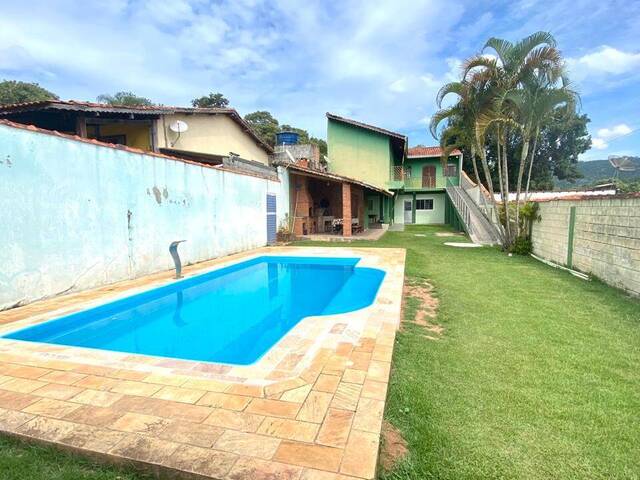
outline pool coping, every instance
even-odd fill
[[[400,321],[405,249],[349,248],[307,247],[268,247],[185,267],[185,278],[265,255],[293,255],[361,258],[358,266],[380,268],[386,273],[373,305],[353,312],[303,319],[254,365],[236,366],[171,359],[5,339],[0,340],[0,431],[79,450],[112,462],[130,461],[161,471],[202,478],[259,478],[271,474],[293,479],[374,478],[395,333]],[[171,271],[92,290],[46,300],[0,313],[0,334],[170,283]]]

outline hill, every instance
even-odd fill
[[[582,161],[577,164],[578,170],[582,173],[583,177],[572,183],[565,180],[555,180],[555,190],[570,189],[574,189],[595,184],[600,181],[610,179],[615,176],[615,171],[608,160],[595,160],[593,161]],[[640,180],[640,157],[631,157],[637,168],[636,172],[620,172],[618,176],[621,180],[627,182]]]

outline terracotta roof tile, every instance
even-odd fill
[[[442,155],[442,148],[439,146],[429,146],[427,147],[419,146],[408,148],[408,157],[433,157]],[[456,149],[451,152],[451,155],[460,155],[461,151],[458,149]]]

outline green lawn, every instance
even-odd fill
[[[96,465],[79,457],[64,453],[54,448],[28,444],[15,440],[0,436],[0,479],[5,480],[151,480],[151,477],[124,471],[114,467]]]
[[[410,325],[398,334],[386,418],[401,430],[409,444],[410,455],[394,471],[381,475],[386,479],[460,479],[501,478],[526,479],[640,478],[640,303],[599,282],[587,282],[526,257],[509,257],[494,248],[456,249],[442,245],[449,239],[433,235],[443,227],[412,227],[405,232],[387,233],[378,243],[356,242],[352,245],[407,248],[406,276],[409,283],[428,279],[441,303],[436,321],[446,327],[441,341],[425,340],[421,327]],[[404,314],[409,318],[415,313],[416,301],[410,301]]]
[[[495,248],[457,249],[441,245],[449,239],[433,236],[443,227],[413,227],[404,232],[387,233],[379,242],[354,242],[353,246],[407,247],[407,282],[430,281],[441,303],[436,321],[446,328],[441,340],[425,340],[423,328],[409,324],[398,336],[386,418],[401,430],[409,444],[410,454],[395,470],[382,475],[384,479],[474,479],[497,478],[529,479],[640,478],[640,303],[598,282],[587,282],[526,257],[508,257]],[[0,479],[55,480],[133,480],[141,477],[106,467],[98,467],[47,448],[30,447],[0,438]],[[410,319],[419,303],[412,299],[404,313]],[[322,242],[322,246],[346,246]]]

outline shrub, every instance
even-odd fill
[[[529,255],[532,251],[532,243],[530,238],[524,236],[520,236],[516,238],[516,239],[511,248],[511,252],[520,255]]]

